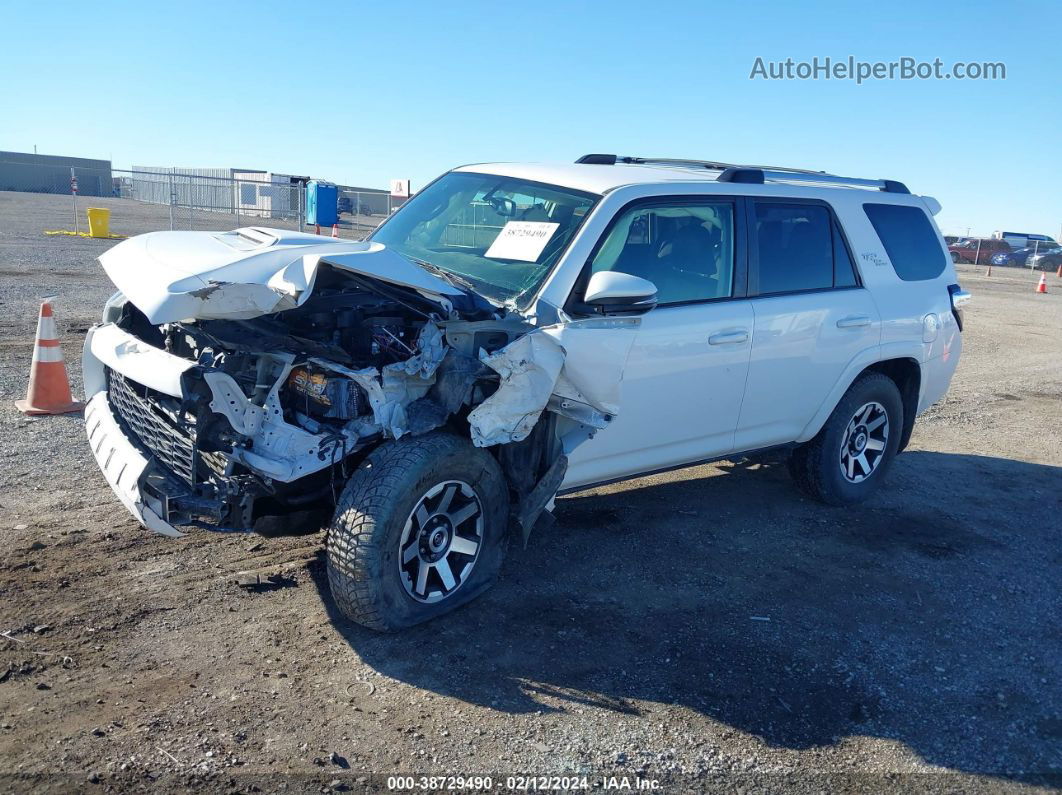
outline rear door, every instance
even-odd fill
[[[795,441],[817,412],[852,360],[880,343],[881,321],[875,301],[859,281],[849,247],[831,208],[825,202],[793,199],[757,200],[749,203],[750,278],[749,296],[755,320],[747,384],[735,438],[736,449],[751,450]]]

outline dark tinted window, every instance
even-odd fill
[[[758,248],[758,283],[754,286],[759,295],[830,288],[834,283],[832,224],[828,209],[819,205],[796,205],[768,203],[756,203],[756,233]]]
[[[924,211],[916,207],[882,204],[866,203],[864,209],[885,248],[897,275],[903,280],[912,281],[937,278],[944,270],[946,262],[938,237]]]

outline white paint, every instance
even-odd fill
[[[351,241],[285,231],[254,228],[226,233],[194,232],[154,232],[125,240],[99,256],[105,271],[120,291],[155,324],[190,319],[247,319],[296,307],[311,295],[318,267],[324,263],[393,284],[412,287],[426,297],[438,301],[443,312],[449,312],[451,297],[462,294],[459,289],[378,243]]]
[[[135,381],[165,394],[177,397],[182,397],[181,375],[196,364],[173,355],[140,340],[112,323],[105,323],[93,328],[90,335],[86,340],[86,362],[90,357]],[[85,367],[86,371],[96,369],[90,361]]]
[[[591,276],[584,297],[585,302],[590,303],[604,299],[628,299],[632,300],[646,298],[656,295],[657,289],[653,283],[640,277],[617,271],[598,271]]]

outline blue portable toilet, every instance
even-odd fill
[[[338,222],[338,211],[337,207],[338,195],[338,190],[335,184],[314,180],[307,183],[306,204],[306,224],[330,227]]]

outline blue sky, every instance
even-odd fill
[[[391,177],[409,177],[416,188],[453,165],[488,160],[570,160],[588,151],[687,157],[807,167],[849,175],[895,178],[945,205],[938,220],[945,232],[1029,231],[1059,236],[1062,219],[1062,82],[1057,54],[1062,4],[1052,3],[852,3],[566,2],[367,2],[335,4],[260,2],[0,2],[4,34],[0,55],[0,149],[111,158],[116,164],[247,167],[323,177],[347,184],[385,187]],[[754,60],[846,58],[867,61],[892,60],[1003,61],[1008,78],[996,81],[750,81]]]

